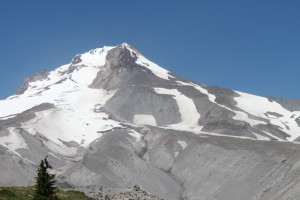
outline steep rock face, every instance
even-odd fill
[[[165,125],[179,123],[181,119],[178,106],[175,100],[170,95],[159,95],[154,92],[153,88],[156,87],[171,88],[170,81],[155,76],[151,70],[136,63],[137,59],[137,53],[132,51],[128,46],[120,45],[108,52],[103,70],[99,71],[96,77],[90,87],[93,88],[103,88],[107,90],[118,90],[114,96],[108,101],[105,107],[106,111],[112,114],[122,121],[133,123],[135,115],[146,115],[155,117],[155,123],[152,125]]]
[[[93,88],[103,88],[109,90],[119,89],[121,88],[128,87],[133,85],[149,87],[164,86],[170,86],[170,81],[160,78],[154,75],[152,71],[148,68],[137,63],[138,56],[137,58],[138,53],[133,51],[129,46],[119,45],[112,49],[107,53],[106,60],[105,64],[102,70],[98,72],[97,76],[93,82],[90,87]]]
[[[102,185],[109,187],[131,187],[138,184],[147,191],[159,197],[172,200],[181,199],[293,199],[300,197],[298,178],[299,146],[291,142],[300,140],[300,101],[261,97],[218,87],[210,87],[180,78],[150,61],[128,44],[122,44],[115,47],[106,47],[92,50],[86,53],[75,56],[71,62],[54,70],[27,80],[25,86],[17,94],[0,101],[0,185],[33,185],[36,164],[47,155],[53,166],[60,182],[67,182],[75,187],[97,186]]]
[[[16,94],[19,95],[24,93],[28,88],[30,82],[33,82],[46,79],[50,73],[51,72],[44,70],[46,71],[37,72],[35,75],[26,77],[22,86],[17,90]]]
[[[152,125],[157,125],[161,126],[166,125],[179,123],[181,120],[179,109],[176,101],[171,97],[167,95],[159,95],[153,91],[154,90],[148,87],[135,86],[125,88],[118,90],[114,96],[106,103],[105,108],[107,111],[111,113],[120,120],[125,122],[134,123],[139,123],[135,117],[136,116],[140,116],[146,118],[153,115],[154,121]],[[143,121],[140,122],[143,123]]]

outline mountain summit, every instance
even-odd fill
[[[164,199],[284,199],[290,195],[299,197],[300,193],[296,190],[298,183],[296,176],[300,158],[298,140],[300,133],[300,101],[262,97],[218,87],[209,87],[181,78],[152,62],[130,45],[124,43],[117,46],[98,48],[74,57],[71,62],[52,71],[43,71],[27,78],[16,94],[0,101],[0,185],[30,185],[34,183],[35,168],[41,159],[48,156],[61,182],[66,182],[75,187],[100,186],[117,187],[123,188],[140,185],[146,190]],[[288,188],[292,193],[284,193]]]

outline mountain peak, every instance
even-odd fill
[[[12,96],[0,101],[0,185],[10,185],[14,184],[27,185],[33,183],[35,166],[43,157],[48,156],[57,172],[59,180],[75,187],[103,185],[113,187],[139,185],[160,197],[167,200],[192,199],[198,196],[208,199],[212,195],[211,191],[203,195],[198,193],[204,179],[210,181],[208,187],[204,188],[203,193],[209,186],[214,190],[215,180],[224,180],[217,186],[224,191],[215,191],[220,195],[218,199],[224,199],[224,193],[228,191],[228,185],[244,181],[247,185],[241,188],[237,199],[261,199],[259,195],[263,195],[265,199],[289,199],[284,197],[264,196],[269,193],[261,191],[287,191],[285,182],[280,180],[287,180],[298,191],[298,179],[295,175],[299,161],[299,145],[287,142],[300,142],[300,104],[296,102],[266,98],[221,88],[204,86],[178,77],[149,60],[127,43],[123,43],[116,46],[99,48],[75,56],[71,63],[59,67],[49,72],[42,72],[28,79],[22,94]],[[236,194],[236,186],[225,199],[232,199],[231,194]],[[210,178],[212,168],[217,169],[214,177]],[[250,190],[254,192],[253,197],[247,196]],[[274,174],[264,178],[262,174]]]
[[[130,44],[128,43],[123,43],[116,46],[117,47],[124,48],[130,50],[132,52],[133,52],[138,55],[141,55],[141,52],[136,48]]]
[[[123,43],[123,44],[116,46],[118,47],[113,48],[109,51],[108,52],[106,58],[106,64],[111,68],[135,68],[137,64],[135,63],[137,59],[137,54],[127,43]]]
[[[141,53],[135,48],[127,43],[122,43],[115,46],[105,46],[101,48],[99,48],[93,49],[85,53],[76,55],[71,61],[71,65],[78,65],[95,66],[99,66],[104,65],[103,61],[103,57],[106,56],[109,51],[117,52],[122,55],[119,59],[126,59],[122,56],[128,56],[128,52],[130,52],[130,56],[126,58],[132,57],[130,58],[135,58]],[[129,51],[126,53],[124,52]]]
[[[128,43],[124,42],[120,44],[118,44],[125,47],[130,46]]]
[[[97,74],[108,69],[112,69],[113,71],[124,70],[124,69],[139,70],[152,74],[162,79],[169,80],[169,77],[172,77],[167,70],[164,69],[152,62],[146,58],[134,47],[127,43],[123,43],[116,46],[105,46],[101,48],[93,49],[85,53],[76,55],[69,64],[64,65],[50,72],[44,73],[39,73],[24,80],[24,84],[20,87],[16,93],[18,95],[22,94],[28,90],[34,90],[36,91],[47,87],[62,81],[70,77],[73,81],[77,77],[79,84],[83,79],[85,86],[92,84],[93,80]]]

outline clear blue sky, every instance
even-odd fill
[[[293,98],[300,98],[300,1],[296,0],[281,1],[283,0],[196,0],[192,1],[160,0],[143,1],[133,0],[128,1],[118,0],[26,0],[1,0],[0,5],[0,98],[13,94],[23,81],[25,76],[44,69],[53,69],[68,62],[77,54],[82,53],[94,48],[126,42],[132,44],[151,60],[180,76],[208,85],[215,85],[260,95]]]

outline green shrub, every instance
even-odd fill
[[[0,200],[32,200],[35,193],[35,188],[33,187],[2,187],[4,188],[0,188]],[[72,190],[68,191],[56,190],[56,194],[57,194],[59,200],[91,200],[91,198],[87,197],[83,192],[75,191]]]
[[[0,190],[0,198],[5,197],[17,197],[14,192],[13,192],[7,188],[4,188]]]

